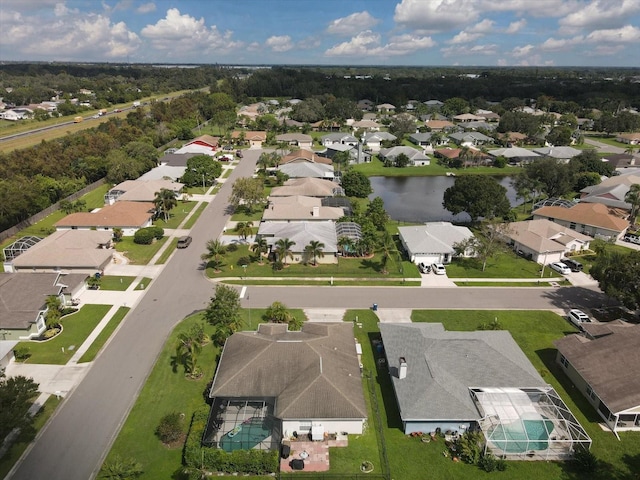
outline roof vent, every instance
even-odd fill
[[[399,360],[398,379],[402,379],[406,378],[407,374],[407,363],[405,357],[400,357]]]

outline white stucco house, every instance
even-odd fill
[[[447,264],[451,262],[455,252],[453,245],[459,243],[468,239],[473,238],[473,233],[466,227],[453,225],[449,222],[428,222],[421,226],[407,226],[398,228],[400,239],[411,261],[416,264],[423,263],[429,265],[433,263],[442,263]]]

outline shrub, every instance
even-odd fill
[[[280,260],[278,260],[273,263],[273,267],[272,267],[274,271],[279,271],[283,270],[284,266],[283,262]]]
[[[183,434],[181,413],[176,412],[172,412],[162,417],[162,418],[155,432],[161,441],[166,444],[172,443],[180,439]]]
[[[16,360],[22,361],[27,359],[31,356],[30,349],[28,346],[24,345],[18,345],[14,350],[14,355]]]
[[[134,243],[138,244],[147,245],[152,244],[154,237],[154,233],[148,228],[142,228],[135,232],[134,237]]]
[[[583,447],[578,447],[580,448],[576,448],[574,455],[573,462],[577,470],[584,473],[595,473],[599,466],[599,462],[596,456],[588,449]]]
[[[66,307],[61,310],[61,316],[64,316],[69,315],[78,311],[79,310],[78,308],[70,307]]]
[[[231,244],[226,245],[226,252],[234,252],[238,250],[238,245],[234,243],[229,243]]]
[[[492,453],[488,452],[481,457],[478,462],[479,467],[486,472],[490,472],[494,471],[497,467],[497,459]]]
[[[148,227],[151,231],[155,239],[159,240],[163,238],[164,234],[164,229],[161,227],[155,226],[151,226],[153,227]]]
[[[251,261],[249,257],[243,256],[238,259],[237,264],[239,266],[248,265],[252,262]]]

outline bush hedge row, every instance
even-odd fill
[[[207,424],[209,411],[208,407],[203,407],[194,413],[185,445],[183,455],[184,465],[191,468],[204,469],[214,472],[232,473],[236,472],[257,475],[263,475],[276,472],[278,468],[279,456],[277,451],[252,450],[236,450],[230,453],[218,448],[204,447],[200,443]]]
[[[164,229],[160,227],[154,226],[142,228],[136,231],[134,235],[134,243],[139,244],[147,245],[152,243],[154,238],[158,240],[164,236]]]

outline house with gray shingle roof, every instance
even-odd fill
[[[213,402],[209,426],[205,435],[205,443],[219,445],[221,438],[233,427],[233,423],[226,424],[229,414],[240,413],[240,425],[245,425],[253,418],[270,420],[272,448],[278,448],[282,437],[311,435],[319,432],[320,438],[329,433],[361,434],[367,417],[367,409],[363,393],[359,359],[351,323],[305,323],[300,331],[287,331],[287,324],[261,324],[256,331],[236,332],[227,339],[221,355],[209,394]]]
[[[354,146],[358,144],[358,139],[353,135],[341,132],[327,134],[321,137],[321,142],[323,146],[327,146],[335,144],[341,144],[350,145]]]
[[[406,155],[410,161],[409,165],[416,166],[424,166],[430,164],[430,158],[422,151],[406,146],[397,146],[391,148],[381,149],[379,153],[380,158],[384,161],[387,160],[394,161],[396,157],[402,154]]]
[[[334,166],[320,163],[302,162],[292,162],[278,166],[278,170],[286,174],[290,178],[300,178],[309,177],[333,180],[334,176]]]
[[[533,151],[545,157],[553,158],[560,162],[564,163],[568,163],[570,159],[582,153],[582,151],[569,146],[554,146],[550,147],[545,147],[537,148],[533,149]]]
[[[454,225],[449,222],[429,222],[419,226],[410,226],[398,227],[399,237],[403,246],[407,253],[410,260],[416,264],[423,263],[429,265],[433,263],[450,263],[455,253],[454,244],[473,238],[473,234],[467,227]]]
[[[363,142],[366,147],[371,151],[376,152],[380,150],[383,141],[393,141],[397,139],[396,135],[386,132],[366,132],[363,137]]]
[[[295,242],[291,249],[293,255],[293,259],[287,257],[286,262],[302,263],[310,261],[305,252],[305,248],[312,241],[318,241],[325,245],[322,249],[325,256],[316,258],[318,263],[333,264],[338,262],[337,258],[338,246],[335,221],[284,221],[278,222],[274,221],[272,222],[262,222],[259,227],[258,236],[266,239],[272,254],[276,252],[276,244],[278,240],[285,238]]]
[[[464,146],[468,146],[483,145],[489,143],[493,143],[494,139],[483,134],[479,132],[458,132],[449,134],[448,137],[454,141],[458,145]]]

